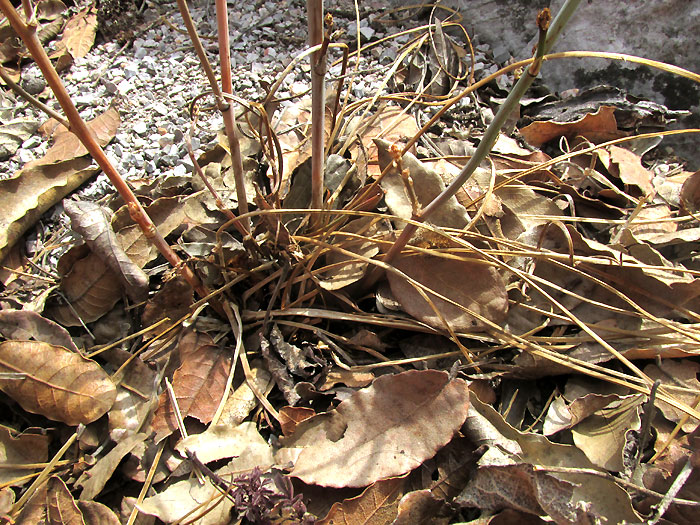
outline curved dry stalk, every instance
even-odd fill
[[[17,34],[23,41],[53,92],[70,124],[69,130],[75,134],[127,204],[131,219],[138,225],[146,237],[166,259],[200,295],[207,295],[208,291],[191,269],[188,268],[165,240],[139,202],[130,188],[108,159],[79,114],[62,82],[37,37],[37,21],[33,19],[26,23],[20,17],[9,0],[0,0],[0,8],[7,18]]]

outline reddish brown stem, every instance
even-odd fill
[[[209,293],[197,277],[183,262],[171,248],[157,229],[129,187],[110,162],[101,148],[90,132],[86,124],[80,116],[36,35],[36,26],[35,22],[24,23],[9,0],[0,0],[0,8],[7,18],[18,36],[22,39],[62,108],[70,124],[70,129],[79,139],[122,197],[127,204],[130,215],[146,236],[173,267],[177,268],[181,274],[200,295],[205,296]]]
[[[312,139],[312,184],[311,209],[322,209],[323,205],[324,177],[324,132],[325,110],[325,89],[326,49],[321,49],[310,56],[311,66],[312,92],[312,123],[311,127]],[[315,46],[323,43],[324,39],[323,24],[323,0],[307,0],[307,10],[309,41],[309,46]],[[320,216],[315,214],[311,218],[312,225],[319,221]]]
[[[222,111],[226,134],[228,139],[237,194],[239,215],[244,215],[248,213],[248,205],[244,182],[244,175],[239,140],[236,132],[237,128],[232,104],[228,103],[226,109]],[[216,0],[216,8],[219,50],[221,69],[221,85],[223,94],[233,95],[232,84],[227,6],[226,0]],[[250,219],[245,217],[243,225],[246,231],[250,232]]]

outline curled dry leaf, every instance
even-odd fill
[[[286,440],[278,458],[282,462],[297,455],[292,474],[307,483],[336,487],[361,487],[383,478],[401,475],[415,468],[449,442],[466,418],[468,407],[468,386],[462,379],[450,379],[446,371],[424,370],[379,377],[369,388],[358,391],[334,410],[313,417],[299,424],[291,438]]]
[[[187,451],[195,453],[198,460],[205,464],[218,460],[244,456],[265,470],[274,464],[271,447],[259,433],[254,422],[248,421],[237,425],[221,425],[211,426],[203,433],[189,436],[178,443],[175,448],[184,458]]]
[[[56,323],[43,317],[37,313],[29,310],[4,310],[0,312],[0,333],[5,339],[12,340],[36,340],[61,346],[78,353],[78,349],[67,330]]]
[[[482,260],[474,257],[458,260],[420,254],[397,257],[393,263],[395,267],[409,277],[421,283],[430,289],[464,307],[463,309],[426,291],[435,309],[431,306],[412,284],[405,277],[392,272],[387,273],[392,293],[407,313],[433,327],[444,330],[446,326],[434,309],[438,311],[455,332],[471,332],[484,329],[486,324],[466,311],[470,311],[481,316],[494,323],[500,323],[505,317],[508,306],[508,299],[504,281],[496,269]]]
[[[597,143],[618,138],[625,135],[618,130],[613,106],[602,106],[594,113],[589,113],[574,122],[562,123],[551,121],[536,121],[522,128],[520,132],[527,142],[535,147],[539,147],[549,141],[564,136],[570,141],[580,134],[592,142]]]
[[[81,234],[92,253],[96,255],[107,265],[123,284],[126,292],[134,302],[144,301],[148,296],[148,276],[128,257],[119,244],[110,224],[110,212],[97,204],[89,201],[80,201],[64,200],[63,204],[67,215],[71,218],[71,228]]]
[[[111,408],[116,396],[116,387],[103,369],[96,363],[62,347],[36,341],[7,341],[0,344],[0,372],[20,375],[21,379],[9,378],[0,378],[0,389],[20,404],[23,409],[72,426],[82,423],[87,424],[97,420]]]

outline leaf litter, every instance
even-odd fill
[[[400,255],[387,262],[385,256],[402,230],[453,181],[481,138],[483,114],[497,108],[513,78],[502,74],[431,126],[417,144],[403,150],[442,103],[484,76],[474,72],[475,53],[468,35],[454,31],[455,22],[434,19],[408,40],[372,98],[326,98],[324,134],[328,150],[324,212],[305,213],[311,202],[311,99],[298,97],[268,115],[261,104],[240,103],[247,199],[257,205],[251,216],[252,235],[243,238],[228,214],[238,206],[231,151],[226,139],[197,159],[205,182],[186,174],[132,183],[151,219],[213,294],[201,300],[179,272],[167,266],[127,204],[117,198],[62,203],[71,223],[57,247],[31,259],[11,248],[42,214],[97,172],[73,134],[58,129],[47,155],[0,184],[6,234],[0,238],[0,257],[7,269],[0,298],[0,388],[7,415],[0,436],[2,514],[16,522],[134,523],[156,518],[166,523],[451,523],[490,520],[550,520],[558,523],[633,522],[664,517],[669,523],[692,523],[698,500],[698,321],[700,310],[697,260],[697,173],[647,147],[632,131],[646,120],[670,122],[681,113],[653,104],[638,112],[622,92],[606,89],[555,102],[523,101],[522,118],[500,137],[486,163],[420,228]],[[52,59],[63,67],[88,52],[95,38],[96,13],[88,6],[70,19]],[[36,130],[35,123],[3,120],[0,137],[10,150]],[[100,144],[111,141],[119,125],[118,111],[110,110],[88,124]],[[66,17],[61,2],[39,2],[43,28],[57,36]],[[3,46],[0,57],[7,64],[27,51]]]

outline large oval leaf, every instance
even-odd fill
[[[63,422],[72,426],[80,423],[87,424],[99,418],[111,408],[116,396],[116,387],[104,370],[96,363],[62,347],[38,341],[7,341],[0,344],[0,373],[8,374],[0,377],[0,389],[20,404],[26,411],[43,415],[50,419]]]
[[[466,382],[460,379],[450,379],[446,372],[435,370],[415,370],[393,375],[383,376],[374,381],[370,387],[358,391],[332,411],[312,417],[299,425],[278,458],[283,461],[298,454],[292,474],[307,483],[336,487],[362,487],[384,478],[401,475],[415,468],[449,442],[466,419],[469,403],[469,394]]]

